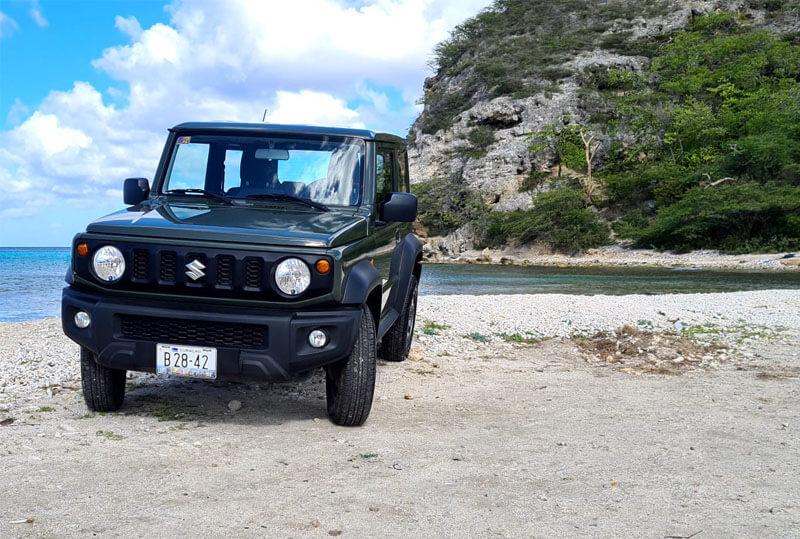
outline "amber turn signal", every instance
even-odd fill
[[[78,255],[82,257],[87,255],[88,253],[88,245],[84,243],[82,243],[77,245],[77,249],[76,250]]]
[[[315,267],[317,271],[321,274],[325,274],[329,272],[330,268],[330,264],[327,260],[321,259],[316,262]]]

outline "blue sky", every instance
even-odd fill
[[[172,1],[0,0],[0,182],[6,195],[0,202],[0,245],[63,246],[91,220],[121,207],[121,181],[128,176],[152,177],[167,127],[185,120],[217,120],[258,121],[267,107],[268,121],[368,127],[404,135],[418,113],[422,85],[433,45],[446,37],[451,27],[480,10],[488,0],[375,0],[371,1],[319,0],[178,0]]]

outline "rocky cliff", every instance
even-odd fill
[[[413,182],[444,181],[478,196],[490,211],[529,210],[537,193],[549,189],[550,181],[531,185],[530,178],[536,174],[555,174],[555,157],[549,150],[532,150],[530,137],[547,126],[567,121],[575,125],[591,126],[603,139],[595,165],[602,172],[611,147],[633,145],[633,134],[618,122],[611,130],[603,122],[616,104],[610,97],[623,92],[603,91],[590,81],[590,73],[614,71],[633,74],[652,83],[651,62],[656,52],[699,16],[723,12],[734,12],[751,26],[785,32],[800,31],[798,2],[744,0],[599,2],[572,1],[555,3],[544,0],[501,0],[475,19],[465,22],[437,51],[438,71],[425,81],[424,110],[409,132],[411,177]],[[473,247],[471,223],[467,222],[444,239],[431,242],[437,252],[451,257]]]

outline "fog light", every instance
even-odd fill
[[[74,317],[74,322],[75,326],[81,329],[87,328],[91,323],[91,319],[89,314],[83,311],[78,311]]]
[[[317,329],[310,332],[308,339],[310,345],[315,348],[320,348],[324,346],[327,342],[327,336],[325,332]]]

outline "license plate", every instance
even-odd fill
[[[156,353],[157,374],[163,374],[197,378],[215,379],[217,370],[217,350],[213,348],[197,347],[167,344],[157,344]]]

